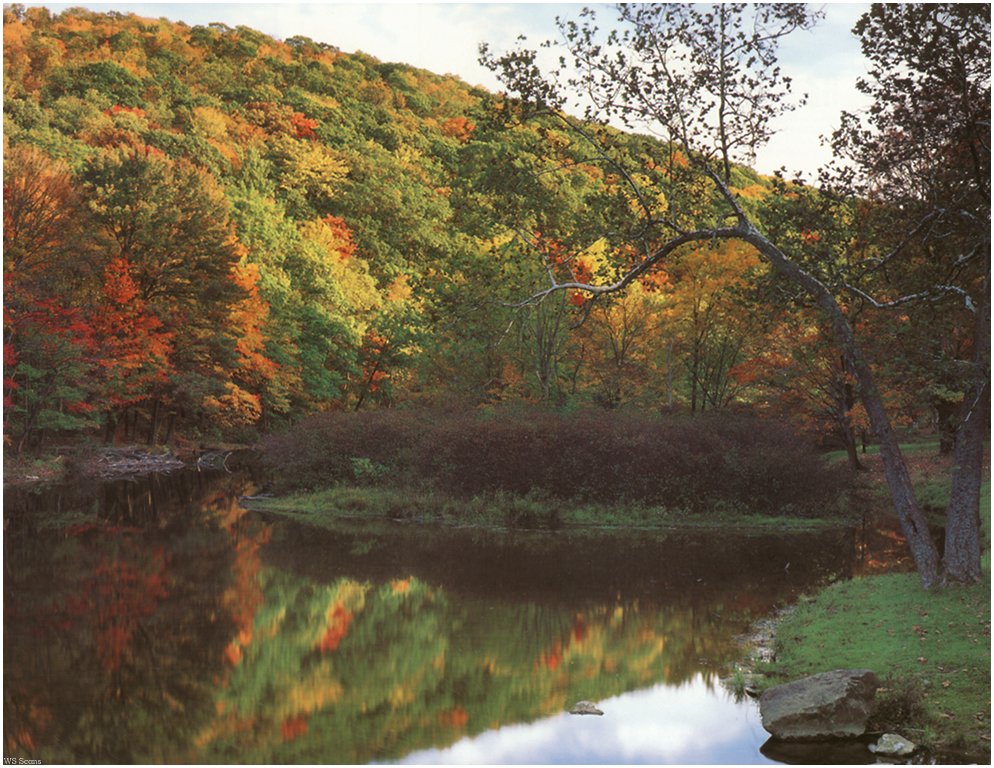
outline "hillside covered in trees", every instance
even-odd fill
[[[427,403],[529,401],[714,411],[739,408],[786,417],[820,438],[854,449],[866,427],[850,371],[810,304],[770,275],[753,247],[735,240],[686,246],[620,294],[597,299],[569,290],[521,307],[554,270],[584,282],[612,281],[638,258],[636,232],[610,231],[620,212],[645,206],[627,177],[673,191],[649,202],[674,222],[719,212],[714,190],[685,180],[686,155],[657,139],[589,124],[594,143],[549,117],[520,121],[520,104],[459,81],[296,37],[281,42],[245,27],[200,27],[121,14],[9,6],[4,9],[4,425],[7,444],[18,451],[73,432],[155,442],[182,435],[244,439],[316,411]],[[889,314],[867,312],[858,301],[847,309],[876,364],[898,424],[925,426],[949,424],[963,398],[962,363],[972,354],[970,318],[926,304]],[[729,185],[743,205],[784,243],[825,262],[850,260],[858,204],[735,165]]]

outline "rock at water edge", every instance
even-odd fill
[[[912,754],[918,749],[916,745],[898,734],[884,733],[875,744],[869,747],[870,751],[878,755],[890,757],[904,757]]]
[[[763,727],[776,738],[791,741],[810,741],[858,737],[865,733],[866,723],[873,709],[873,701],[880,681],[871,670],[833,670],[767,689],[760,698],[760,709]]]

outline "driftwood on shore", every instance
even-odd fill
[[[137,448],[104,448],[97,451],[86,460],[77,463],[75,469],[81,475],[100,478],[122,477],[153,472],[167,472],[185,467],[186,463],[171,452],[161,453],[153,453]]]

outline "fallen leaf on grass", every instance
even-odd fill
[[[949,680],[943,680],[941,684],[943,688],[947,688],[950,687],[951,683]]]
[[[917,661],[922,664],[927,663],[927,658],[923,657],[918,657]]]

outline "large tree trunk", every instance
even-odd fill
[[[846,449],[850,468],[854,471],[859,471],[863,469],[858,456],[855,433],[853,429],[850,414],[856,403],[856,398],[854,388],[851,383],[848,376],[851,372],[848,366],[848,362],[844,355],[841,361],[843,371],[846,376],[840,391],[841,399],[838,403],[841,407],[838,415],[840,431],[842,435]]]
[[[956,423],[961,410],[956,403],[940,400],[934,403],[937,419],[937,426],[940,437],[939,455],[948,455],[953,452],[956,436]]]
[[[870,368],[857,342],[851,325],[832,293],[823,283],[802,269],[781,250],[762,235],[748,221],[741,221],[740,226],[744,228],[743,239],[755,246],[779,274],[805,289],[827,315],[832,324],[834,334],[859,384],[860,398],[867,412],[872,430],[879,443],[885,476],[895,510],[924,588],[929,590],[940,582],[938,551],[915,495],[908,470]]]
[[[954,465],[949,504],[946,515],[946,534],[943,558],[943,580],[948,583],[975,583],[981,579],[980,508],[980,491],[983,478],[984,441],[989,432],[990,394],[989,390],[990,304],[986,299],[977,309],[975,333],[974,382],[964,404],[960,422],[956,430],[954,448]]]
[[[850,348],[855,359],[854,369],[861,389],[861,398],[868,415],[872,430],[879,443],[884,471],[892,501],[924,588],[930,589],[939,583],[939,560],[938,551],[915,495],[913,485],[896,436],[891,425],[871,371],[855,342],[851,330],[846,323],[852,346]],[[841,322],[845,322],[840,309]]]
[[[849,466],[852,471],[857,472],[862,470],[863,468],[859,458],[855,436],[851,427],[847,420],[840,421],[839,432],[845,445]]]

